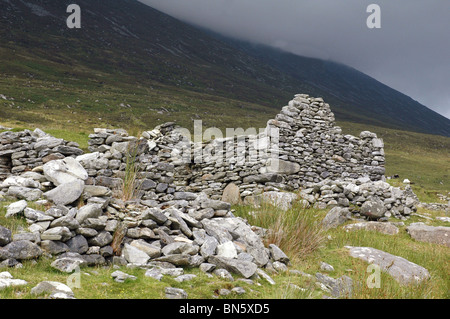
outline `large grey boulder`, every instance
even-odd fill
[[[284,263],[284,264],[288,264],[290,260],[288,256],[276,245],[274,244],[270,244],[269,246],[269,250],[274,261],[278,261]]]
[[[450,227],[440,226],[430,226],[423,224],[416,223],[409,225],[406,229],[410,236],[416,240],[420,241],[425,242],[433,243],[443,245],[450,247]]]
[[[53,255],[54,254],[55,255],[67,252],[70,250],[69,248],[64,242],[51,240],[42,240],[40,243],[40,247],[45,251]]]
[[[249,278],[254,275],[258,268],[258,267],[255,263],[248,261],[223,257],[211,256],[208,258],[208,262],[217,266],[217,268],[223,268],[231,272],[236,273],[242,277]]]
[[[34,149],[38,152],[45,149],[51,149],[60,145],[63,144],[64,140],[63,139],[59,139],[52,136],[46,136],[38,138],[35,144],[34,145]]]
[[[343,276],[337,279],[328,276],[320,273],[316,273],[316,277],[317,281],[323,284],[331,293],[333,297],[338,298],[351,298],[353,290],[353,282],[351,278],[347,276]]]
[[[41,190],[40,189],[23,187],[19,186],[10,186],[7,192],[7,196],[11,196],[19,199],[23,199],[27,201],[35,201],[41,198],[42,194],[43,194]]]
[[[112,191],[108,188],[104,186],[88,185],[86,185],[84,186],[83,197],[86,199],[93,197],[99,197],[110,196],[112,195]]]
[[[57,226],[59,227],[54,227],[49,229],[45,231],[41,234],[41,240],[49,240],[60,241],[64,242],[68,240],[72,237],[72,234],[69,228],[65,227]]]
[[[12,234],[11,230],[0,225],[0,246],[4,246],[10,243],[12,238]]]
[[[81,164],[74,158],[69,157],[62,159],[58,160],[54,160],[44,164],[43,169],[45,177],[55,185],[58,186],[65,183],[72,182],[78,180],[84,181],[88,178],[88,174]]]
[[[121,271],[117,270],[112,273],[111,276],[114,280],[115,281],[121,283],[125,282],[127,279],[132,280],[136,280],[137,278],[136,276],[130,275]]]
[[[41,184],[33,179],[20,176],[10,176],[6,180],[5,179],[1,185],[3,188],[7,187],[16,186],[30,188],[40,188]]]
[[[67,216],[63,216],[56,219],[51,222],[50,227],[66,227],[71,230],[75,230],[79,228],[80,226],[79,222],[74,218],[72,216],[66,215]]]
[[[102,247],[107,245],[113,241],[113,237],[112,236],[109,232],[105,231],[101,231],[96,236],[89,239],[88,242],[90,246],[97,246]]]
[[[186,299],[188,298],[188,294],[182,289],[180,288],[166,287],[165,290],[165,295],[167,299]]]
[[[87,263],[81,256],[81,255],[74,253],[70,253],[73,255],[63,256],[63,255],[51,263],[51,267],[52,267],[62,272],[69,273],[73,272],[78,267],[82,267],[87,265]]]
[[[19,200],[21,201],[14,202],[7,206],[7,212],[5,216],[7,218],[9,218],[17,215],[23,212],[24,210],[27,206],[28,205],[26,200]]]
[[[361,207],[360,212],[361,215],[369,217],[371,219],[378,219],[384,216],[386,209],[384,205],[383,201],[377,198],[371,198],[363,203]]]
[[[45,198],[52,201],[56,205],[67,205],[72,203],[79,199],[83,191],[85,186],[84,181],[80,180],[74,180],[74,181],[62,184],[51,190],[43,194]]]
[[[24,260],[33,259],[37,258],[42,255],[42,251],[37,244],[27,240],[19,240],[17,241],[13,241],[8,244],[2,248],[0,248],[3,252],[3,253],[0,252],[0,257],[2,254],[9,256],[9,258],[13,258],[19,260]]]
[[[146,264],[150,258],[148,254],[145,252],[129,244],[125,244],[123,249],[122,250],[122,254],[125,259],[130,263],[135,264]]]
[[[322,221],[322,227],[326,230],[330,229],[331,228],[335,228],[350,219],[351,215],[351,214],[348,208],[344,208],[336,206],[337,207],[334,207],[330,210]]]
[[[363,260],[371,264],[377,265],[384,271],[391,275],[395,280],[401,284],[406,285],[415,283],[419,283],[430,278],[430,275],[427,269],[401,257],[393,255],[377,249],[369,247],[361,247],[345,246],[349,251],[350,256]]]
[[[73,298],[74,294],[70,287],[62,283],[53,281],[44,281],[39,283],[36,286],[31,289],[30,293],[33,295],[49,294],[62,293]]]
[[[132,246],[144,252],[151,258],[156,258],[160,256],[161,254],[161,248],[146,242],[145,240],[140,239],[138,240],[134,240],[129,244]]]

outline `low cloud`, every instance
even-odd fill
[[[229,36],[273,46],[301,55],[337,61],[355,68],[409,96],[450,119],[450,42],[447,37],[450,30],[450,1],[434,0],[370,0],[348,0],[344,1],[328,0],[156,0],[139,0],[147,5],[187,22],[211,29]],[[381,8],[381,29],[367,29],[366,21],[369,14],[365,11],[370,3],[377,3]]]

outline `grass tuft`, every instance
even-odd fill
[[[235,215],[240,216],[247,219],[250,224],[267,229],[267,233],[264,239],[265,245],[275,244],[287,254],[293,258],[298,259],[304,258],[311,254],[319,248],[324,241],[323,229],[317,219],[317,212],[312,209],[306,209],[302,208],[298,205],[294,205],[291,209],[285,211],[264,203],[261,207],[256,209],[248,206],[241,207],[237,207]]]

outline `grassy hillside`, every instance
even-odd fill
[[[135,127],[154,126],[155,122],[172,112],[185,127],[190,117],[201,117],[205,120],[212,119],[220,126],[228,126],[237,118],[245,124],[252,125],[267,117],[265,113],[274,113],[296,93],[306,92],[313,96],[322,96],[333,106],[337,119],[449,136],[450,121],[409,98],[354,69],[329,61],[305,58],[266,47],[243,45],[189,25],[134,0],[119,0],[106,2],[102,0],[78,0],[83,12],[82,29],[67,29],[66,24],[66,7],[72,1],[26,0],[20,1],[0,1],[0,37],[3,41],[0,50],[0,94],[19,99],[13,105],[0,103],[2,120],[14,121],[59,123],[63,120],[70,126],[92,126],[98,121],[108,124]],[[72,120],[59,112],[61,108],[70,108]]]

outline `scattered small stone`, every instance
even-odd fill
[[[55,294],[57,293],[61,295],[55,295],[60,297],[64,297],[63,299],[73,298],[74,294],[70,287],[62,283],[53,281],[42,281],[37,285],[33,288],[31,290],[31,294],[34,295],[49,294],[55,297],[56,296],[52,294]]]
[[[176,281],[181,283],[182,282],[189,281],[197,277],[196,275],[192,274],[183,274],[185,275],[181,275],[173,279],[177,280]]]
[[[233,293],[236,293],[237,295],[241,295],[246,293],[245,289],[241,287],[235,287],[231,289],[232,294]]]
[[[324,262],[321,262],[320,266],[320,270],[328,272],[333,272],[335,270],[333,266]]]
[[[125,282],[127,279],[132,280],[136,280],[137,278],[136,276],[130,275],[118,270],[111,274],[111,276],[114,280],[115,281],[121,283]]]
[[[183,289],[170,287],[166,287],[165,290],[165,294],[167,299],[186,299],[188,298],[188,294]]]

